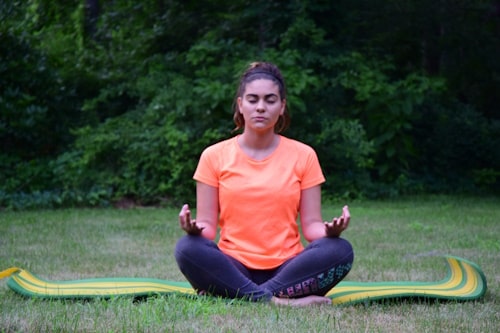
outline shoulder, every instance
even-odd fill
[[[302,142],[289,138],[282,136],[282,141],[285,148],[290,151],[291,150],[297,151],[298,153],[305,154],[311,154],[315,155],[316,154],[313,148],[310,146]]]
[[[227,150],[234,146],[235,141],[237,137],[232,137],[211,145],[204,149],[202,153],[202,157],[204,155],[208,155],[219,154],[223,152],[227,152]]]
[[[218,179],[220,171],[226,160],[231,156],[234,145],[234,138],[230,138],[211,145],[204,149],[201,155],[193,178],[198,181],[205,183],[212,186],[218,186],[216,179]]]

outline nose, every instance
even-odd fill
[[[257,103],[256,107],[256,111],[261,113],[265,111],[264,101],[262,100],[261,100]]]

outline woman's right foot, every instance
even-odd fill
[[[300,307],[313,305],[328,304],[332,303],[331,299],[321,296],[312,295],[301,298],[284,298],[272,297],[271,303],[278,305],[283,305],[295,307]]]

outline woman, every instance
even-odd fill
[[[175,254],[180,270],[198,292],[232,298],[239,298],[298,306],[313,304],[332,303],[324,295],[347,275],[352,266],[353,251],[349,242],[339,237],[349,224],[350,214],[347,205],[343,209],[342,215],[324,223],[321,214],[321,184],[325,181],[315,151],[307,145],[280,135],[290,122],[286,101],[286,89],[282,75],[276,66],[270,63],[258,62],[251,64],[241,77],[234,105],[234,121],[237,129],[243,129],[242,134],[208,147],[202,154],[193,178],[197,181],[197,219],[192,219],[188,204],[183,206],[179,215],[180,226],[187,234],[177,242]],[[296,222],[299,214],[302,232],[309,244],[305,249],[300,240],[299,229]],[[219,225],[220,237],[218,244],[213,243]]]

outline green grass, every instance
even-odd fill
[[[500,332],[500,202],[499,198],[471,198],[439,196],[386,201],[364,201],[350,203],[352,222],[344,236],[352,242],[355,250],[355,265],[346,280],[357,281],[408,280],[419,281],[441,280],[446,274],[444,261],[437,256],[447,254],[463,257],[477,263],[483,270],[488,280],[488,290],[484,298],[475,302],[440,302],[417,300],[403,300],[368,305],[334,306],[318,306],[299,309],[210,298],[192,298],[183,296],[153,297],[139,301],[127,297],[108,300],[72,301],[26,299],[8,289],[5,280],[0,281],[0,332],[267,332]],[[43,278],[57,280],[103,277],[150,277],[179,281],[184,280],[176,265],[172,254],[176,240],[183,234],[177,225],[177,209],[92,210],[80,209],[0,213],[0,270],[13,266],[22,267]],[[339,215],[341,204],[324,205],[324,218]]]

